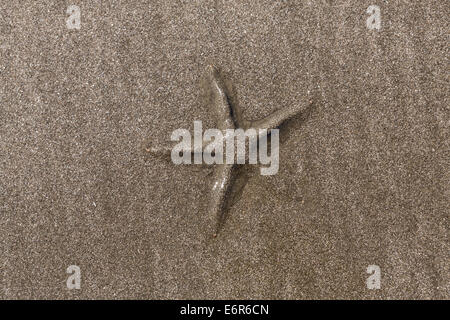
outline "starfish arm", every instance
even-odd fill
[[[163,147],[149,146],[145,148],[145,151],[153,156],[163,158],[169,158],[170,160],[171,155],[172,147],[165,146]]]
[[[278,127],[288,120],[292,118],[296,115],[302,110],[303,106],[301,105],[296,105],[290,107],[278,110],[272,113],[266,117],[262,119],[251,122],[250,127],[257,130],[260,129],[268,129],[266,130],[274,129]]]
[[[241,120],[241,112],[236,108],[230,104],[225,84],[217,68],[211,65],[207,66],[207,72],[209,80],[212,90],[212,95],[213,101],[212,106],[215,112],[217,117],[217,121],[218,129],[234,129],[235,127],[240,125],[239,121]]]
[[[173,151],[173,146],[149,146],[145,148],[146,152],[157,157],[171,157],[172,149]],[[197,153],[203,153],[203,146],[199,148],[195,148],[192,143],[190,146],[184,146],[183,149],[187,152],[192,154]]]
[[[224,221],[227,208],[226,207],[226,198],[229,192],[232,185],[232,177],[233,165],[224,164],[216,166],[215,176],[212,189],[211,190],[211,199],[208,210],[211,215],[216,216],[217,225],[216,230],[214,236],[216,236],[220,229]]]

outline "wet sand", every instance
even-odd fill
[[[60,2],[14,0],[0,3],[0,299],[89,299],[99,298],[176,299],[266,299],[449,299],[449,182],[448,13],[448,1],[401,1],[257,1],[243,5],[241,1],[102,1],[101,5],[88,1]],[[261,177],[258,170],[249,170],[247,183],[229,213],[219,236],[213,240],[209,234],[216,218],[206,215],[214,170],[203,166],[177,166],[146,154],[145,147],[149,141],[166,142],[175,128],[193,129],[193,120],[202,120],[205,127],[214,127],[215,119],[204,93],[204,71],[207,64],[216,64],[232,87],[231,100],[243,110],[245,119],[255,120],[293,104],[305,104],[305,112],[282,129],[279,174]],[[366,29],[367,7],[373,3],[381,7],[382,26],[380,31]],[[81,6],[81,30],[66,29],[66,7],[71,4]],[[67,266],[81,266],[81,290],[66,289]],[[379,265],[382,273],[380,290],[367,290],[368,265]]]

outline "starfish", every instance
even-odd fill
[[[216,114],[217,120],[217,128],[223,132],[228,129],[236,129],[240,128],[245,130],[251,128],[256,130],[257,133],[259,129],[266,129],[270,135],[270,130],[278,128],[282,124],[296,115],[302,110],[302,105],[294,105],[274,112],[262,119],[254,121],[250,121],[243,118],[241,110],[231,104],[224,82],[217,68],[210,64],[206,69],[208,80],[212,90],[212,108]],[[208,208],[209,214],[217,216],[217,224],[213,238],[217,237],[224,220],[227,209],[227,200],[231,195],[232,189],[236,179],[236,175],[239,175],[236,164],[215,164],[215,173],[213,185],[211,189],[211,201]],[[154,147],[147,147],[146,151],[154,155],[169,157],[170,159],[172,147],[164,147],[156,146]],[[205,152],[203,146],[200,148],[194,146],[190,148],[191,156],[200,153]],[[224,133],[224,140],[226,136]]]

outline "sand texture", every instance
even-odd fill
[[[450,299],[449,214],[450,182],[448,0],[429,1],[269,0],[234,0],[72,1],[14,0],[0,2],[0,299],[96,299],[242,299]],[[176,165],[146,153],[147,144],[165,145],[174,129],[192,129],[194,120],[202,120],[205,128],[217,125],[205,92],[205,66],[217,65],[230,89],[230,101],[241,109],[248,122],[260,119],[277,110],[303,104],[301,113],[280,130],[280,167],[277,175],[261,176],[257,167],[246,169],[245,180],[216,239],[210,236],[216,218],[207,214],[215,167],[198,165]],[[381,7],[381,30],[368,30],[366,8],[373,3]],[[81,30],[68,30],[66,8],[73,3],[81,8]],[[68,290],[66,268],[72,264],[81,267],[81,290]],[[381,266],[381,290],[369,290],[366,286],[368,265]]]

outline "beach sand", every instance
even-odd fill
[[[449,188],[448,1],[272,1],[166,1],[25,1],[13,0],[0,3],[0,298],[5,299],[232,299],[449,299]],[[253,121],[292,104],[304,104],[304,112],[281,130],[279,174],[262,177],[256,167],[248,171],[248,180],[215,240],[210,232],[216,218],[206,214],[213,177],[213,166],[177,166],[144,152],[148,142],[166,144],[172,131],[179,128],[193,129],[193,120],[201,120],[205,127],[214,127],[215,120],[202,85],[207,64],[215,64],[232,87],[229,98],[243,110],[245,118]],[[381,7],[381,30],[367,30],[367,7],[373,3]],[[66,8],[73,3],[81,8],[81,30],[68,30]],[[381,290],[369,290],[366,285],[368,265],[378,265],[381,270]],[[81,290],[68,290],[66,268],[74,264],[81,268]]]

